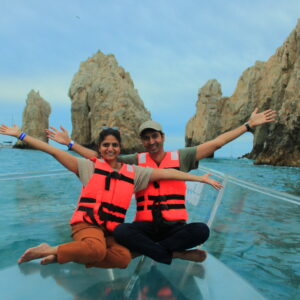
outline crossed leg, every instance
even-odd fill
[[[178,258],[197,262],[201,262],[205,260],[207,256],[205,251],[199,249],[185,250],[192,248],[205,242],[209,235],[209,229],[205,223],[198,223],[182,224],[171,226],[165,229],[163,228],[158,232],[156,231],[152,222],[140,221],[131,223],[124,223],[117,226],[114,232],[114,235],[117,241],[131,250],[148,256],[156,261],[167,264],[171,264],[172,258]]]
[[[131,255],[128,249],[116,243],[112,236],[105,237],[103,230],[99,227],[85,223],[78,223],[72,226],[72,236],[74,241],[56,246],[53,247],[45,243],[43,243],[35,247],[27,249],[21,257],[19,258],[18,263],[24,263],[39,258],[43,258],[40,263],[45,265],[56,262],[61,264],[69,262],[75,262],[86,265],[88,267],[117,268],[125,268],[131,260]]]

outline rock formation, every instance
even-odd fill
[[[220,131],[220,124],[219,119],[215,117],[220,115],[219,103],[222,101],[222,96],[221,85],[215,80],[209,80],[199,91],[198,96],[198,100],[196,105],[196,109],[197,113],[190,119],[186,127],[186,145],[190,146],[195,145],[214,138],[216,133]]]
[[[45,134],[44,129],[49,127],[49,117],[51,110],[50,104],[39,95],[39,92],[36,92],[32,89],[27,96],[26,104],[25,108],[23,112],[22,123],[22,131],[29,135],[39,139],[45,142],[48,142],[48,139]],[[31,148],[21,141],[18,140],[14,147],[21,148]]]
[[[135,88],[129,74],[123,68],[119,66],[113,55],[105,55],[99,51],[86,61],[81,63],[80,68],[73,78],[69,92],[69,95],[72,101],[72,138],[77,142],[86,146],[94,146],[97,140],[99,133],[103,126],[114,126],[119,127],[122,137],[122,146],[123,152],[141,151],[142,147],[138,135],[138,129],[141,123],[150,119],[150,114],[146,109]]]
[[[246,156],[254,160],[256,164],[267,164],[283,166],[300,166],[300,19],[298,24],[281,47],[277,49],[276,53],[265,62],[257,62],[243,73],[232,96],[228,98],[222,98],[221,85],[215,80],[211,80],[199,91],[197,105],[197,112],[189,121],[186,127],[186,145],[194,145],[208,140],[222,133],[238,126],[247,120],[254,108],[258,107],[260,111],[270,108],[275,109],[279,115],[276,122],[257,127],[254,132],[254,143],[252,151]]]

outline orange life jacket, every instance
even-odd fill
[[[113,231],[116,226],[124,222],[125,216],[131,200],[134,190],[134,169],[132,165],[123,164],[119,172],[114,171],[105,160],[93,158],[91,160],[96,163],[94,173],[88,182],[86,186],[82,188],[82,191],[79,199],[78,206],[73,215],[70,221],[70,224],[81,222],[85,222],[99,226],[100,225],[104,225],[108,231]]]
[[[146,189],[143,190],[136,193],[137,209],[135,221],[153,221],[153,208],[159,209],[163,218],[168,221],[187,220],[188,216],[185,206],[186,185],[184,181],[167,180],[163,180],[158,182],[151,182]],[[178,151],[168,151],[159,166],[153,161],[148,153],[142,153],[138,154],[138,165],[143,167],[160,168],[174,168],[179,169],[180,163]]]

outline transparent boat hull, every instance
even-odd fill
[[[0,198],[2,202],[2,215],[6,217],[0,219],[2,238],[0,242],[1,255],[0,266],[0,285],[2,299],[164,299],[264,299],[297,299],[299,294],[300,276],[300,237],[299,214],[300,201],[298,197],[261,187],[215,171],[200,167],[197,172],[204,173],[210,172],[219,180],[223,182],[225,187],[219,193],[206,185],[195,183],[188,183],[187,204],[191,221],[200,221],[209,224],[211,231],[210,237],[203,247],[209,254],[207,260],[201,264],[178,260],[174,260],[170,266],[155,263],[147,258],[137,258],[124,270],[88,269],[81,265],[73,264],[41,266],[37,261],[17,265],[16,261],[23,251],[42,242],[47,242],[52,245],[70,241],[68,222],[75,207],[80,188],[78,180],[70,173],[60,170],[0,175]],[[135,205],[133,201],[127,221],[133,221]]]

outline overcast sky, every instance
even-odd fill
[[[27,95],[31,89],[38,90],[41,96],[51,104],[52,110],[50,121],[55,126],[62,124],[71,129],[70,101],[68,91],[73,75],[78,71],[80,63],[100,50],[105,54],[113,53],[118,62],[131,76],[142,100],[154,119],[162,123],[167,136],[167,150],[184,146],[184,135],[186,122],[194,115],[198,91],[209,79],[217,79],[222,86],[223,96],[229,96],[233,93],[238,79],[244,70],[254,64],[256,60],[266,61],[285,40],[296,25],[300,10],[300,0],[232,0],[214,0],[208,1],[184,0],[145,0],[141,1],[115,0],[59,0],[45,1],[0,0],[0,102],[1,106],[0,122],[10,124],[14,122],[21,125],[22,113]],[[246,135],[242,140],[221,151],[219,155],[231,155],[236,156],[251,150],[251,135]]]

